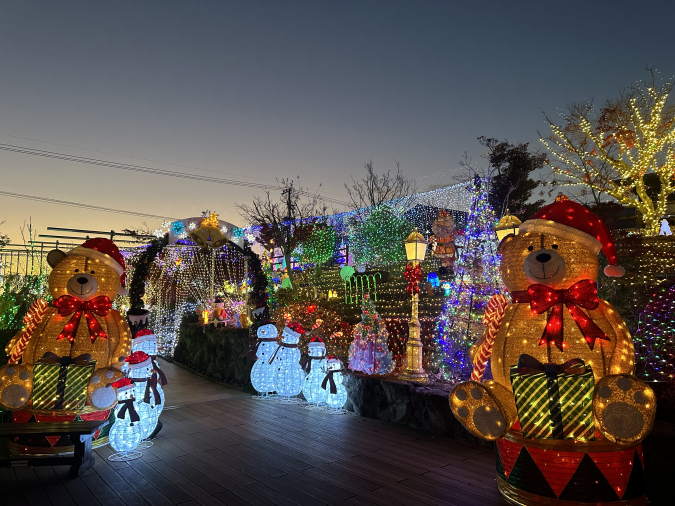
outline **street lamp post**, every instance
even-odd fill
[[[428,382],[428,376],[425,372],[422,366],[422,355],[423,345],[420,338],[420,324],[418,318],[418,301],[419,299],[418,290],[414,290],[412,296],[412,313],[409,325],[409,335],[406,346],[406,365],[405,369],[398,377],[399,380],[418,382]],[[413,268],[424,260],[428,243],[415,227],[414,231],[405,241],[406,255]]]
[[[517,236],[520,224],[523,223],[515,216],[511,215],[508,209],[507,210],[506,215],[500,219],[496,227],[496,234],[500,243],[507,235],[513,234]]]

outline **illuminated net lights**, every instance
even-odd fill
[[[254,389],[260,394],[266,396],[274,391],[275,387],[274,381],[275,371],[275,365],[269,362],[279,346],[277,339],[277,328],[272,324],[267,324],[259,327],[257,331],[256,354],[257,359],[252,368],[250,375],[251,382]]]
[[[634,335],[634,339],[636,358],[636,376],[648,381],[672,381],[675,376],[675,287],[660,289],[652,294],[649,301],[640,315],[638,328]]]
[[[385,265],[404,261],[406,257],[403,242],[414,227],[408,220],[398,214],[394,208],[386,205],[381,205],[370,210],[362,220],[354,222],[350,228],[349,242],[351,253],[356,264]]]
[[[122,461],[135,459],[141,456],[140,452],[135,451],[142,439],[141,426],[139,421],[138,406],[135,400],[135,384],[127,378],[123,378],[112,384],[117,390],[117,395],[118,403],[115,409],[115,420],[108,436],[110,445],[117,453],[107,458],[112,461]]]
[[[496,218],[488,200],[487,186],[484,182],[477,181],[473,189],[472,208],[464,235],[461,256],[455,264],[455,274],[449,290],[450,294],[438,322],[433,365],[438,372],[437,377],[444,380],[455,381],[468,378],[472,368],[469,355],[469,348],[480,336],[484,330],[482,318],[490,298],[497,293],[503,292],[498,267],[500,259],[497,250],[497,239],[495,233]]]

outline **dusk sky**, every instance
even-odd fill
[[[35,1],[3,1],[0,19],[0,143],[178,171],[258,182],[299,175],[303,186],[318,187],[328,196],[344,200],[350,175],[362,176],[364,162],[372,159],[378,172],[393,168],[395,157],[408,177],[421,178],[438,174],[450,180],[464,151],[478,161],[483,150],[475,139],[482,135],[540,146],[537,131],[546,132],[542,111],[552,115],[572,102],[593,99],[598,104],[646,75],[645,66],[655,66],[665,78],[675,74],[675,41],[672,28],[675,6],[672,1],[633,2],[375,1],[254,1],[196,0]],[[235,224],[244,224],[233,204],[250,201],[258,190],[147,174],[0,151],[0,190],[177,218],[195,216],[208,207]],[[134,227],[145,221],[154,229],[162,220],[117,215],[0,196],[0,231],[20,242],[19,226],[30,217],[42,233],[49,226],[107,230]]]

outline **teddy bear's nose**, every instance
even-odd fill
[[[551,258],[551,255],[546,253],[543,253],[536,256],[536,260],[539,262],[544,263],[548,262]]]
[[[84,285],[85,284],[89,281],[88,278],[84,277],[79,277],[78,279],[77,277],[77,282],[80,284]]]

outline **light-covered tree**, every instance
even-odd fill
[[[550,151],[553,159],[548,162],[555,174],[554,185],[581,185],[584,193],[597,203],[601,202],[603,196],[610,196],[625,206],[634,208],[642,215],[647,235],[657,235],[665,212],[668,198],[675,190],[675,107],[668,101],[674,84],[669,81],[659,83],[654,71],[650,70],[651,76],[649,81],[639,83],[621,94],[617,99],[607,101],[597,112],[591,104],[576,104],[569,107],[560,125],[545,116],[552,132],[546,137],[540,136],[541,141]],[[644,177],[649,174],[655,174],[659,180],[657,184],[649,186]]]

